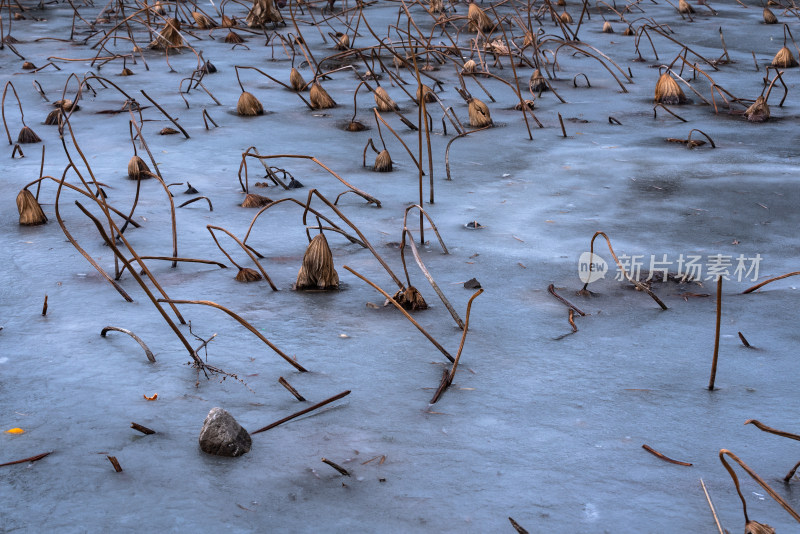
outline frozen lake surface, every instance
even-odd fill
[[[444,255],[428,223],[419,254],[462,319],[473,293],[462,284],[475,277],[486,291],[473,301],[469,329],[454,382],[435,405],[429,403],[449,362],[402,314],[342,266],[347,265],[393,294],[398,288],[370,251],[327,230],[342,288],[331,292],[292,291],[308,242],[300,205],[284,203],[263,212],[248,239],[275,285],[234,281],[237,270],[214,243],[206,225],[220,226],[243,240],[257,210],[240,207],[244,196],[238,177],[243,152],[254,145],[261,155],[312,155],[353,186],[380,200],[380,208],[351,193],[337,205],[404,282],[400,251],[404,210],[420,201],[418,166],[398,140],[383,124],[380,132],[394,163],[393,173],[372,172],[369,139],[382,148],[369,89],[358,89],[355,117],[370,129],[348,133],[358,76],[346,68],[321,81],[338,107],[312,111],[294,93],[251,69],[239,70],[241,84],[265,105],[264,116],[239,117],[235,66],[252,66],[288,84],[295,30],[285,6],[286,27],[251,31],[237,27],[245,46],[224,43],[227,29],[199,30],[187,22],[191,4],[179,4],[189,44],[219,70],[185,93],[199,58],[187,48],[166,53],[144,48],[151,38],[142,23],[130,26],[143,51],[125,62],[135,75],[122,78],[122,58],[98,66],[93,57],[133,54],[127,29],[93,49],[103,35],[76,19],[74,41],[69,40],[74,11],[68,4],[23,2],[25,19],[10,22],[17,43],[0,51],[0,80],[13,82],[28,124],[43,142],[22,145],[23,159],[6,146],[0,171],[0,245],[4,251],[0,300],[0,430],[23,428],[24,434],[0,433],[0,464],[53,450],[42,460],[0,469],[1,532],[177,531],[182,532],[513,532],[509,516],[531,532],[717,532],[699,480],[703,479],[726,529],[742,530],[741,502],[717,454],[729,448],[798,510],[800,480],[782,481],[800,457],[798,443],[742,424],[749,418],[788,432],[798,432],[797,278],[787,278],[744,296],[746,287],[798,269],[798,68],[782,70],[788,97],[778,81],[769,99],[772,117],[765,123],[749,123],[741,114],[776,74],[764,70],[785,41],[783,24],[764,25],[760,2],[697,4],[690,21],[665,0],[632,5],[625,17],[638,36],[622,35],[627,24],[602,3],[590,4],[579,29],[580,46],[603,62],[564,46],[551,64],[565,36],[538,2],[505,2],[494,8],[526,62],[548,61],[547,78],[557,92],[529,93],[530,63],[517,63],[522,98],[535,100],[530,139],[513,89],[492,77],[464,78],[468,92],[488,105],[495,126],[454,140],[456,127],[441,119],[447,107],[471,130],[457,72],[470,56],[513,86],[510,58],[471,53],[465,3],[447,3],[447,37],[419,3],[407,6],[430,45],[444,49],[457,38],[463,57],[432,55],[422,83],[443,82],[436,90],[442,104],[428,103],[435,203],[431,203],[426,142],[391,112],[381,113],[424,168],[423,203],[450,251]],[[69,243],[55,215],[57,181],[44,180],[38,198],[49,221],[45,226],[19,226],[13,200],[24,186],[43,173],[61,180],[71,156],[85,179],[87,162],[113,206],[128,214],[138,192],[126,175],[133,154],[130,120],[135,121],[178,205],[199,195],[209,198],[176,210],[178,256],[218,261],[228,266],[146,260],[155,278],[171,299],[212,301],[232,310],[310,372],[300,373],[227,314],[205,305],[177,305],[187,324],[178,327],[193,347],[217,334],[199,356],[238,378],[199,374],[179,340],[128,271],[119,283],[134,300],[128,303]],[[677,274],[680,260],[698,255],[703,268],[696,282],[651,284],[668,311],[620,279],[604,240],[594,242],[610,273],[589,285],[593,297],[580,296],[579,258],[596,230],[606,232],[619,258],[639,256],[646,272],[652,257]],[[237,459],[208,456],[197,447],[200,427],[211,407],[222,406],[251,431],[349,389],[349,397],[253,437],[252,451]],[[137,209],[124,236],[142,257],[173,254],[169,200],[158,180],[141,180]],[[337,53],[331,35],[345,31],[356,48],[378,44],[361,21],[355,41],[356,2],[298,11],[297,23],[316,63]],[[305,202],[312,187],[331,200],[348,188],[311,160],[283,158],[268,162],[289,172],[304,188],[258,187],[265,169],[253,158],[247,160],[250,193]],[[69,233],[113,278],[114,254],[74,200],[106,222],[97,202],[64,188],[57,207]],[[451,354],[456,354],[462,333],[407,251],[408,274],[430,307],[411,315]],[[402,39],[419,36],[396,1],[379,1],[362,10],[372,29],[404,55]],[[799,524],[737,466],[750,518],[791,533]],[[69,122],[86,161],[81,161],[69,130],[43,124],[56,99],[75,98],[80,78],[102,75],[142,105],[141,114],[122,111],[127,97],[102,80],[90,79]],[[414,68],[399,70],[405,91],[368,55],[367,61],[409,122],[417,124]],[[681,84],[690,103],[653,111],[653,95],[661,64],[672,66],[699,94]],[[717,254],[731,262],[724,285],[716,390],[708,391],[716,321],[715,277],[707,264]],[[23,126],[10,88],[3,108],[12,139]],[[239,266],[256,267],[235,241],[217,231],[219,241]],[[124,333],[99,334],[106,325],[132,330],[155,352],[156,364]],[[142,89],[191,136],[157,134],[172,123],[142,95]],[[366,63],[353,56],[322,63],[322,72],[351,63],[363,77]],[[587,314],[568,323],[568,308],[548,293],[548,285]],[[800,37],[794,11],[772,6],[780,21]],[[294,65],[308,82],[315,73],[296,44]],[[528,23],[545,51],[520,50]],[[316,197],[310,205],[352,234],[340,218]],[[643,444],[693,466],[672,465],[645,452]],[[714,141],[692,149],[666,138],[705,140],[696,128]],[[87,22],[100,17],[101,3],[77,8]],[[227,2],[224,13],[243,22],[247,8]],[[277,381],[286,378],[308,401],[299,403]],[[94,29],[109,32],[124,15],[118,12]],[[568,0],[565,8],[579,25],[582,4]],[[412,210],[407,224],[419,243],[419,218]],[[320,461],[323,456],[350,471],[347,478]],[[133,421],[157,431],[145,436],[128,427]],[[739,256],[758,271],[735,272]],[[390,53],[381,49],[382,62],[396,76]],[[105,456],[116,456],[124,471],[116,473]],[[54,64],[32,74],[19,56],[37,66]],[[197,6],[219,21],[215,4]],[[601,33],[605,17],[616,33]],[[65,181],[82,187],[72,170]],[[136,151],[153,167],[139,142]],[[127,1],[124,17],[138,9]],[[189,181],[199,194],[184,194]]]

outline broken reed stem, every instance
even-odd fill
[[[132,428],[146,435],[151,435],[156,433],[155,431],[149,428],[134,422],[131,422],[131,428]]]
[[[346,476],[350,477],[351,475],[347,470],[335,463],[323,457],[321,460],[324,463],[330,466],[343,475]]]
[[[712,501],[709,493],[706,487],[702,478],[700,479],[701,485],[703,490],[708,504],[714,518],[715,523],[717,527],[719,534],[725,534],[726,531],[723,528],[720,522],[715,508]]]
[[[754,419],[749,419],[743,424],[752,424],[759,429],[765,432],[777,435],[791,439],[800,441],[800,435],[778,430],[763,424],[759,421]]]
[[[747,511],[746,502],[740,489],[739,480],[733,469],[723,457],[727,455],[738,464],[777,502],[800,524],[800,517],[783,498],[779,495],[756,473],[737,456],[726,448],[719,451],[719,459],[730,475],[735,485],[738,494],[741,499],[745,521],[749,522]]]
[[[637,280],[634,280],[627,272],[622,265],[614,251],[611,245],[610,240],[604,232],[597,231],[593,236],[590,245],[590,253],[593,254],[593,244],[597,236],[602,236],[606,241],[613,258],[614,258],[616,264],[621,271],[625,278],[640,290],[646,292],[663,310],[667,310],[668,308],[648,287]],[[584,284],[582,291],[585,291],[588,285],[588,282]]]
[[[209,306],[223,311],[242,325],[257,337],[291,365],[301,372],[307,372],[307,370],[294,360],[284,353],[276,346],[272,343],[255,328],[241,317],[234,312],[223,306],[211,301],[201,300],[186,300],[164,299],[158,299],[158,302],[164,302],[172,304],[196,304]]]
[[[572,310],[573,310],[582,316],[585,316],[586,314],[574,305],[567,300],[556,293],[555,289],[554,284],[550,284],[547,289],[549,293]]]
[[[266,431],[300,416],[315,410],[330,403],[340,399],[350,394],[352,390],[347,390],[312,406],[304,409],[268,425],[262,428],[250,433],[251,435]]]
[[[44,298],[42,313],[42,316],[46,316],[47,315],[48,303],[48,295],[46,294]]]
[[[118,473],[123,471],[116,457],[114,456],[107,455],[107,457],[110,462],[114,468],[114,470]]]
[[[143,96],[153,104],[166,118],[179,129],[186,139],[190,138],[189,134],[185,131],[183,127],[174,119],[154,100],[143,90],[140,90]]]
[[[562,132],[562,136],[565,138],[567,137],[567,133],[566,132],[565,127],[562,116],[559,111],[558,116]]]
[[[292,394],[297,400],[302,402],[306,400],[296,389],[289,384],[284,377],[279,377],[278,382]]]
[[[788,473],[785,477],[784,480],[785,483],[789,483],[792,478],[793,477],[800,466],[800,462],[798,462]]]
[[[529,534],[527,530],[517,523],[513,518],[509,517],[508,518],[513,528],[515,529],[518,534]]]
[[[751,346],[750,344],[741,332],[738,332],[738,335],[742,343],[745,347],[750,348]]]
[[[646,444],[642,444],[642,448],[659,458],[667,462],[678,465],[687,466],[692,466],[693,464],[691,463],[675,460],[668,457],[657,451]]]
[[[461,339],[454,363],[453,364],[449,377],[449,382],[451,383],[455,375],[460,358],[465,342],[466,337],[468,330],[471,308],[472,303],[474,299],[483,293],[485,289],[480,289],[472,295],[468,302],[465,317],[465,325],[463,330]]]
[[[54,207],[56,218],[62,231],[70,242],[76,249],[98,272],[104,278],[114,287],[127,302],[133,302],[132,298],[114,279],[110,277],[100,265],[82,248],[67,229],[60,214],[59,203],[60,196],[63,186],[66,185],[65,180],[67,171],[71,168],[76,169],[71,162],[65,169],[64,173],[57,189]],[[91,198],[96,201],[95,197],[86,191],[80,191]]]
[[[420,269],[423,273],[440,299],[448,310],[460,329],[464,330],[464,323],[452,305],[441,290],[423,263],[416,245],[409,229],[404,226],[400,248],[401,252],[401,258],[406,274],[409,287],[411,285],[406,267],[404,252],[406,241],[406,234],[410,237],[409,241],[414,258]]]
[[[574,321],[574,311],[571,307],[568,310],[568,321],[572,328],[574,333],[578,332],[578,329]]]
[[[205,369],[205,365],[175,324],[160,304],[158,300],[144,281],[135,269],[130,269],[131,274],[159,312],[189,353],[197,368],[203,370]],[[131,263],[124,256],[114,242],[109,238],[104,229],[101,222],[77,201],[74,202],[82,212],[92,220],[105,243],[111,248],[117,258],[126,263]],[[150,272],[146,265],[138,255],[124,236],[120,234],[119,237],[137,262],[162,295],[167,296]],[[179,313],[176,313],[177,316],[183,321]],[[176,311],[173,304],[171,304],[172,309]]]
[[[49,455],[55,451],[51,451],[43,453],[31,457],[13,461],[8,462],[0,464],[0,467],[30,462],[34,462],[39,460]]]
[[[111,326],[107,326],[101,330],[101,336],[106,337],[107,332],[112,331],[116,331],[124,333],[128,335],[134,339],[143,349],[148,360],[153,363],[157,363],[153,353],[140,337],[131,331],[123,328]]]
[[[214,265],[224,269],[228,268],[228,266],[220,262],[212,260],[207,260],[188,258],[175,258],[171,256],[140,256],[139,259],[144,260],[175,261],[189,263],[196,263]],[[129,264],[125,264],[120,270],[120,276],[129,266]]]
[[[221,227],[211,225],[207,225],[207,229],[218,247],[225,255],[237,268],[242,269],[223,248],[217,239],[213,231],[214,230],[218,230],[223,232],[234,240],[258,267],[263,277],[269,284],[273,291],[278,291],[278,288],[274,284],[271,279],[255,256],[245,244],[229,231]]]
[[[742,292],[742,294],[747,294],[752,292],[766,285],[775,281],[800,274],[800,271],[796,271],[772,278],[758,284],[749,288]]]
[[[343,268],[350,272],[360,279],[365,282],[378,291],[391,303],[404,314],[407,319],[450,361],[455,363],[455,360],[438,341],[437,341],[398,303],[387,293],[377,285],[349,267],[344,264]]]
[[[719,345],[721,321],[722,276],[718,276],[717,281],[717,291],[716,314],[716,321],[715,340],[711,372],[708,389],[713,391],[714,387],[718,358]]]

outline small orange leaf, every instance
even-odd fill
[[[144,398],[149,401],[153,401],[157,400],[158,396],[158,394],[156,393],[151,397],[146,396],[148,395],[143,395]]]
[[[5,431],[5,433],[10,434],[21,434],[25,432],[26,431],[20,428],[12,428],[10,429]]]

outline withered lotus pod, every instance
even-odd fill
[[[252,94],[246,91],[241,94],[237,104],[237,113],[241,116],[254,116],[263,114],[264,110],[262,105],[258,99]]]
[[[768,104],[763,96],[759,96],[756,100],[744,113],[745,117],[752,122],[766,122],[770,117],[770,110]]]
[[[163,50],[169,47],[179,47],[183,46],[183,39],[179,32],[180,30],[180,23],[178,19],[172,18],[167,19],[164,27],[157,37],[150,43],[149,47],[158,50]]]
[[[231,18],[226,15],[223,15],[221,21],[221,26],[224,28],[231,28],[235,26],[237,24],[235,20]]]
[[[62,112],[61,109],[55,109],[49,112],[44,122],[45,125],[59,125],[60,117]]]
[[[81,108],[79,105],[68,99],[64,99],[53,102],[53,106],[61,109],[65,112],[69,112],[74,110],[76,111]]]
[[[635,33],[631,26],[629,26],[624,30],[623,35],[626,36],[631,36],[635,35]]]
[[[571,24],[573,23],[573,19],[571,15],[566,11],[563,11],[559,17],[562,23],[567,24]]]
[[[378,86],[374,93],[374,99],[376,103],[378,110],[382,112],[386,112],[393,111],[398,109],[398,105],[393,101],[386,90],[382,87]]]
[[[766,24],[775,24],[779,21],[778,20],[775,14],[767,7],[766,6],[763,10],[763,19]]]
[[[678,9],[679,13],[686,14],[690,14],[695,12],[694,8],[684,0],[679,0],[679,4]]]
[[[217,27],[217,23],[204,14],[197,12],[191,12],[192,17],[195,21],[196,26],[200,29],[208,29]]]
[[[348,35],[340,32],[336,34],[337,42],[335,46],[335,50],[348,50],[350,47],[350,39]]]
[[[440,13],[444,11],[443,2],[442,0],[430,0],[428,10],[431,13]]]
[[[207,74],[209,74],[217,72],[217,68],[210,62],[212,61],[205,61],[202,70]]]
[[[535,93],[547,91],[549,88],[543,76],[538,68],[533,72],[529,81],[529,87],[531,91]]]
[[[309,98],[313,108],[316,109],[327,109],[335,107],[336,103],[318,82],[314,82],[311,87],[309,94]]]
[[[179,133],[178,131],[173,128],[170,127],[166,127],[159,131],[159,135],[171,135]]]
[[[282,22],[283,20],[279,10],[275,6],[274,0],[254,0],[253,5],[248,14],[246,20],[248,26],[252,28],[258,28],[262,27],[268,23],[273,23]]]
[[[481,10],[479,6],[473,3],[469,3],[468,14],[467,13],[469,31],[474,32],[489,32],[492,28],[492,24],[490,19],[483,10]]]
[[[797,61],[788,47],[784,46],[778,52],[773,59],[772,66],[780,68],[790,68],[798,66],[798,62]]]
[[[660,76],[655,88],[655,102],[660,103],[674,105],[682,104],[686,103],[686,99],[685,95],[680,87],[673,77],[667,72],[665,72]]]
[[[424,94],[424,98],[426,103],[432,103],[436,102],[436,97],[431,88],[424,84],[420,84],[422,85],[417,88],[416,98],[419,103],[420,98],[420,93]]]
[[[327,290],[338,289],[339,285],[339,280],[338,275],[335,269],[331,250],[325,237],[323,234],[318,234],[311,241],[304,255],[295,286],[297,290],[316,289]]]
[[[292,88],[299,92],[305,90],[306,83],[302,76],[296,68],[292,68],[290,74],[290,83]]]
[[[557,0],[556,4],[561,7],[566,6],[566,0]]]
[[[473,98],[468,101],[468,113],[471,127],[481,128],[492,124],[489,108],[485,103],[478,99]]]
[[[613,27],[612,27],[610,22],[605,20],[602,31],[604,33],[614,33]]]
[[[21,144],[30,143],[36,143],[41,142],[41,138],[30,128],[25,125],[21,130],[18,136],[17,142]]]
[[[524,102],[524,106],[531,110],[535,109],[535,100],[526,99],[522,102]],[[523,108],[523,104],[521,103],[517,103],[514,108],[517,111],[521,111]]]
[[[373,170],[377,172],[388,172],[392,171],[392,161],[388,150],[384,149],[377,155],[374,163]]]
[[[241,268],[235,277],[236,281],[248,283],[251,282],[255,282],[261,280],[262,278],[261,274],[255,270],[250,268]]]
[[[26,61],[25,61],[22,66],[22,69],[25,70],[31,70],[36,69],[36,67],[32,62]]]
[[[259,208],[264,206],[272,202],[271,199],[261,195],[255,194],[247,194],[241,206],[245,208]]]
[[[403,290],[399,290],[392,298],[405,309],[413,311],[416,310],[423,310],[428,308],[427,304],[419,291],[414,286],[410,286]]]
[[[120,74],[120,76],[129,76],[134,75],[134,72],[126,67],[127,68],[123,68]]]
[[[358,121],[354,120],[353,120],[348,123],[348,124],[346,128],[347,131],[354,132],[358,132],[366,130],[367,128],[364,124]]]
[[[225,40],[226,43],[231,44],[239,44],[244,42],[244,39],[238,34],[232,31],[230,31],[226,36],[224,40]]]
[[[164,7],[160,0],[152,7],[152,11],[156,14],[161,15],[165,15],[166,12]]]
[[[129,160],[128,167],[128,177],[134,180],[138,180],[150,178],[150,170],[148,166],[140,156],[134,156]]]
[[[24,188],[18,195],[16,201],[19,214],[19,224],[24,225],[39,225],[47,222],[47,218],[44,213],[38,202],[32,193]]]
[[[775,534],[775,529],[767,524],[763,524],[753,520],[748,520],[745,526],[745,534]]]
[[[464,63],[462,70],[462,73],[474,73],[477,68],[477,64],[474,60],[470,59]]]

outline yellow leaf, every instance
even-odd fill
[[[148,397],[148,396],[143,394],[143,396],[146,400],[150,401],[154,401],[157,400],[158,396],[158,395],[156,392],[152,397]]]
[[[21,434],[25,432],[26,431],[20,428],[12,428],[10,429],[5,431],[5,433],[10,434]]]

